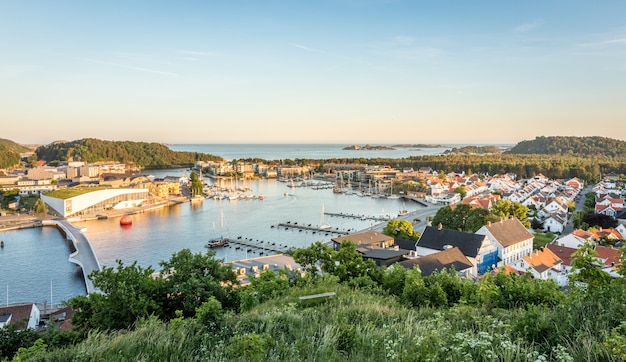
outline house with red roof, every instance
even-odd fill
[[[567,285],[568,279],[566,275],[566,271],[563,269],[562,260],[548,248],[544,248],[536,251],[516,262],[513,266],[519,270],[529,272],[533,275],[534,278],[545,280],[551,279],[558,283],[561,287]]]
[[[36,329],[39,324],[41,314],[39,308],[34,304],[18,304],[4,307],[0,307],[0,328],[1,328],[7,325],[15,325],[18,330],[24,330],[29,328]]]

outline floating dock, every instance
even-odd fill
[[[299,224],[296,222],[291,222],[287,221],[289,222],[279,223],[277,227],[291,228],[310,231],[322,233],[332,233],[342,235],[346,235],[350,232],[343,230],[338,230],[338,228],[322,228],[309,224]]]

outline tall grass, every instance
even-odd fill
[[[519,337],[514,330],[515,322],[527,314],[524,310],[486,310],[472,306],[458,305],[448,308],[407,308],[399,304],[395,298],[377,295],[336,284],[327,284],[313,288],[295,288],[286,295],[269,301],[241,314],[227,314],[220,329],[216,331],[205,329],[192,319],[185,320],[180,326],[149,319],[138,324],[133,331],[112,333],[92,332],[86,340],[72,347],[53,351],[31,360],[60,361],[290,361],[545,361],[609,361],[618,359],[611,356],[596,336],[583,335],[560,339],[557,344],[545,346]],[[314,306],[303,306],[298,303],[298,296],[327,291],[336,291],[336,297]]]

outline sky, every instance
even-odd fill
[[[46,144],[54,141],[86,138],[171,143],[476,143],[513,143],[541,136],[605,136],[626,141],[626,1],[557,1],[553,0],[504,1],[276,0],[181,1],[137,0],[130,1],[0,0],[0,137],[25,144]]]

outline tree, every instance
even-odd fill
[[[239,307],[239,295],[236,287],[239,283],[231,267],[214,258],[215,252],[209,251],[204,254],[200,253],[194,254],[188,249],[184,249],[172,255],[169,261],[160,263],[162,275],[167,276],[165,280],[167,293],[167,301],[164,308],[165,316],[173,316],[175,310],[182,310],[184,317],[193,317],[200,306],[212,297],[219,301],[224,309],[237,311]]]
[[[194,171],[193,173],[192,171],[190,178],[191,182],[191,186],[190,188],[192,197],[193,196],[198,195],[202,195],[203,190],[202,192],[203,187],[202,182],[199,178],[198,174]]]
[[[460,194],[462,200],[467,194],[467,192],[464,186],[462,185],[460,186],[459,186],[454,190],[455,192]]]
[[[47,207],[44,201],[40,198],[39,198],[34,204],[33,208],[35,213],[47,213]]]
[[[404,239],[409,240],[418,240],[420,235],[419,232],[415,232],[413,229],[413,226],[411,222],[404,220],[390,220],[383,230],[383,234],[396,238]]]
[[[581,282],[585,283],[590,287],[599,287],[607,285],[610,280],[610,276],[600,268],[598,258],[597,260],[598,253],[595,251],[593,243],[587,241],[583,244],[579,246],[577,251],[572,254],[573,259],[572,264],[572,273],[569,279],[574,282]]]
[[[294,261],[303,267],[303,268],[306,273],[307,277],[314,279],[318,276],[318,268],[324,263],[331,259],[333,250],[328,246],[318,241],[312,244],[307,248],[298,248],[293,254]]]
[[[137,265],[136,261],[129,266],[125,266],[121,260],[117,260],[117,268],[105,267],[100,271],[94,271],[90,275],[95,287],[103,293],[92,293],[87,296],[80,296],[70,299],[70,305],[80,311],[74,314],[72,321],[75,325],[90,329],[113,330],[130,328],[137,319],[153,315],[162,315],[162,302],[165,297],[165,279],[152,277],[154,270],[149,267],[145,269]]]
[[[528,219],[528,208],[522,204],[518,202],[512,202],[509,200],[497,200],[490,211],[492,215],[498,219],[501,218],[508,218],[511,216],[517,218],[526,228],[530,227],[530,223]]]

